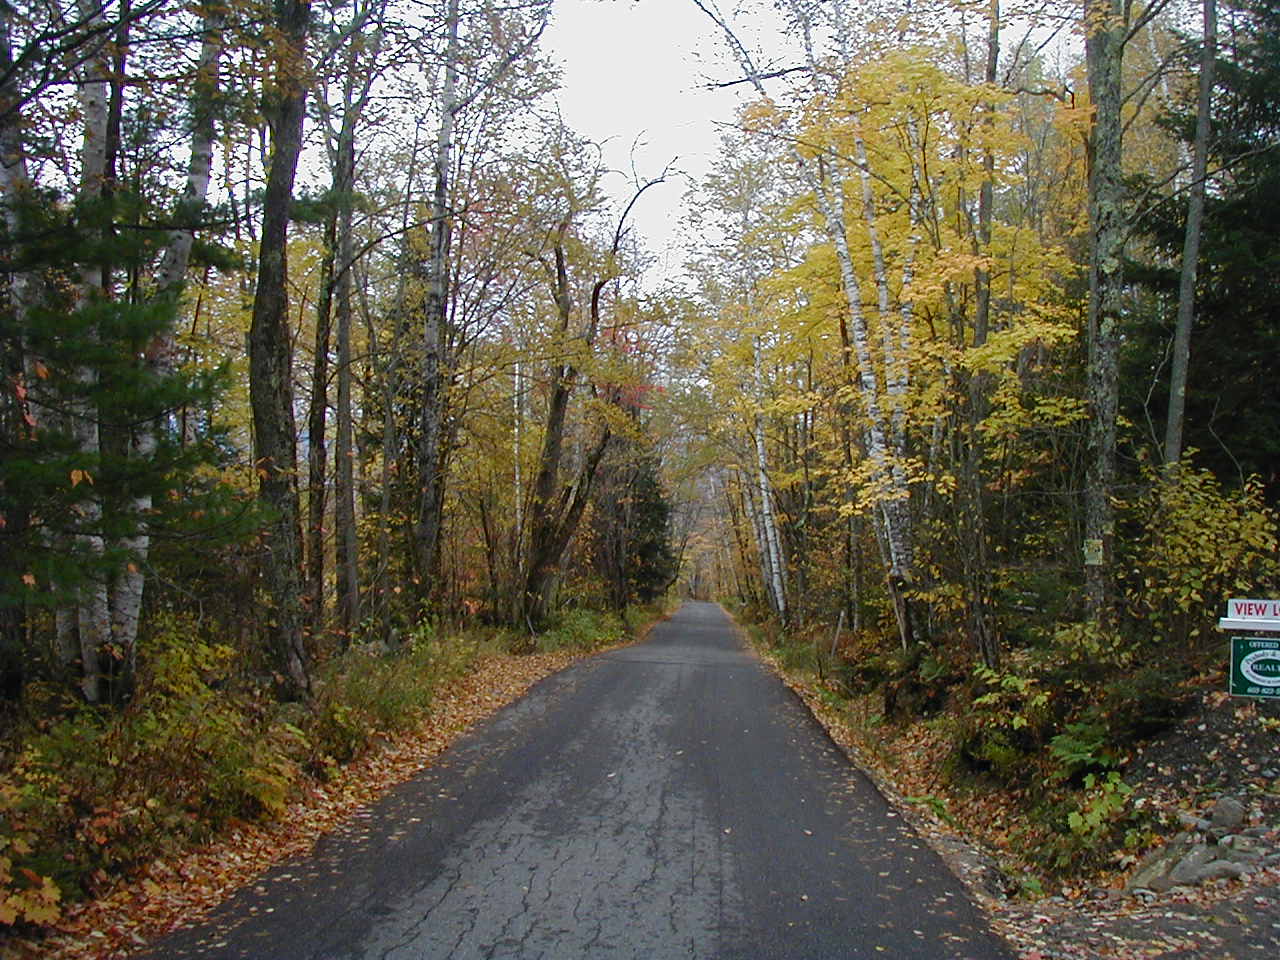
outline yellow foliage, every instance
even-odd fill
[[[40,925],[53,923],[60,918],[61,891],[50,877],[43,876],[24,866],[15,865],[15,857],[19,864],[33,853],[34,834],[21,824],[21,798],[18,790],[12,783],[0,783],[0,926],[11,926],[19,921]]]
[[[1254,476],[1238,492],[1225,491],[1210,471],[1195,468],[1191,462],[1192,450],[1172,473],[1151,466],[1147,472],[1150,488],[1130,506],[1130,514],[1142,524],[1142,533],[1132,548],[1128,594],[1135,615],[1146,621],[1157,635],[1177,639],[1213,635],[1210,628],[1224,600],[1233,596],[1266,595],[1280,586],[1280,529],[1275,511],[1266,505],[1261,482]]]

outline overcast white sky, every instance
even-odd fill
[[[604,145],[606,164],[630,177],[632,166],[642,181],[655,177],[674,159],[679,169],[696,178],[706,170],[718,147],[717,122],[731,122],[743,90],[707,90],[706,76],[724,79],[733,75],[711,22],[688,0],[555,0],[553,25],[544,36],[544,47],[563,64],[563,89],[559,97],[564,118],[576,132]],[[647,192],[633,216],[634,227],[659,256],[673,243],[686,181],[674,179]],[[613,193],[624,203],[633,192],[621,175],[612,178]]]

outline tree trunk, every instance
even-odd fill
[[[883,493],[878,507],[888,558],[887,579],[904,648],[915,642],[910,606],[905,591],[913,578],[914,564],[909,497],[904,475],[892,465],[888,439],[891,430],[882,412],[879,387],[870,348],[868,327],[862,306],[862,296],[844,226],[844,187],[842,178],[833,174],[827,183],[810,175],[829,236],[836,252],[848,314],[848,331],[865,417],[866,454],[876,469],[873,481],[886,480],[889,491],[887,498]]]
[[[20,107],[22,93],[15,80],[12,46],[12,6],[0,7],[0,213],[3,231],[0,250],[3,254],[3,306],[17,331],[25,331],[33,302],[34,278],[25,270],[13,268],[11,261],[21,262],[24,232],[22,207],[34,200],[34,187],[29,176]],[[4,398],[0,403],[0,435],[18,444],[40,428],[36,407],[41,381],[24,335],[20,333],[15,355],[0,358],[0,377],[4,382]],[[0,671],[8,674],[0,679],[21,689],[25,666],[23,626],[27,615],[22,603],[0,610]],[[30,531],[31,511],[15,500],[4,513],[5,532],[18,539]],[[7,551],[0,564],[14,581],[27,572],[17,551]],[[76,658],[74,652],[62,659],[68,664]]]
[[[215,104],[226,14],[222,6],[206,5],[202,8],[202,45],[192,92],[193,124],[186,184],[177,211],[178,222],[187,224],[171,232],[156,275],[156,296],[177,302],[182,293],[195,237],[195,222],[207,199],[213,153]],[[131,559],[116,578],[112,595],[113,634],[123,653],[123,681],[131,686],[136,664],[136,645],[145,585],[145,566],[149,555],[150,539],[147,522],[153,506],[149,493],[134,498],[131,508],[138,531],[120,543]],[[158,378],[171,377],[178,365],[174,328],[171,324],[149,344],[145,361],[152,374]],[[140,426],[133,440],[133,456],[142,463],[153,458],[166,425],[163,419]]]
[[[260,497],[272,515],[264,542],[264,573],[272,611],[268,629],[286,695],[297,696],[309,693],[308,658],[304,644],[298,494],[295,482],[296,454],[290,330],[288,325],[287,246],[290,201],[303,135],[310,70],[306,49],[310,10],[310,0],[276,0],[275,9],[279,36],[275,45],[276,67],[264,106],[272,127],[272,148],[264,197],[258,271],[249,338],[250,368],[250,397],[253,414],[255,464],[260,480]]]
[[[336,248],[337,215],[333,210],[327,212],[324,228],[324,247],[320,269],[313,361],[312,386],[308,415],[308,471],[306,575],[309,629],[312,637],[319,637],[325,630],[326,598],[325,581],[326,557],[327,479],[327,431],[329,364]]]
[[[335,313],[338,355],[335,468],[335,563],[338,627],[343,645],[350,641],[361,619],[356,516],[355,452],[352,401],[352,336],[355,253],[354,224],[356,127],[377,74],[374,66],[378,61],[383,35],[380,6],[376,2],[356,6],[350,28],[353,40],[357,31],[365,37],[362,44],[348,43],[343,82],[342,117],[330,153],[333,172],[332,189],[337,205],[336,242]],[[357,54],[363,53],[367,63],[362,70]],[[365,30],[376,17],[373,30]]]
[[[1193,152],[1193,165],[1181,267],[1177,318],[1173,350],[1169,401],[1165,440],[1165,464],[1171,466],[1177,464],[1181,457],[1191,332],[1194,316],[1197,269],[1205,201],[1210,115],[1216,57],[1217,13],[1215,0],[1203,0],[1204,42],[1201,62]]]
[[[448,300],[448,258],[452,232],[452,215],[449,195],[456,113],[459,48],[459,0],[449,0],[447,19],[448,34],[441,99],[441,122],[435,158],[430,253],[425,290],[420,429],[417,454],[420,486],[414,529],[414,547],[418,576],[431,590],[438,561],[444,494],[446,359],[444,355]]]
[[[557,490],[563,458],[567,411],[577,379],[577,371],[572,365],[562,364],[553,369],[551,379],[553,384],[542,448],[532,490],[528,521],[529,543],[522,607],[526,626],[541,623],[549,611],[561,558],[581,519],[596,471],[610,443],[612,432],[606,423],[592,448],[584,457],[572,479]],[[561,336],[569,330],[572,301],[564,242],[571,220],[571,214],[561,223],[555,244],[552,289]],[[599,326],[600,293],[607,281],[597,281],[592,293],[590,326],[584,338],[589,349],[593,345]]]
[[[75,620],[81,661],[81,691],[90,704],[102,700],[102,662],[111,633],[109,594],[104,566],[105,542],[102,532],[103,505],[92,485],[92,473],[96,470],[100,452],[99,418],[94,397],[98,381],[97,370],[85,364],[73,374],[78,393],[68,409],[69,428],[87,476],[80,482],[90,484],[79,506],[74,540],[79,554],[87,559],[88,574],[79,589]],[[87,61],[79,95],[84,128],[79,196],[91,211],[103,198],[107,172],[109,120],[110,64],[105,48]],[[83,265],[76,308],[86,311],[95,299],[105,296],[108,278],[101,262]],[[103,11],[89,0],[80,0],[80,13],[91,25],[103,23]],[[87,336],[95,340],[97,333],[90,332]]]
[[[962,530],[966,541],[961,543],[962,561],[970,636],[986,667],[996,669],[999,663],[999,640],[993,620],[991,599],[993,579],[990,554],[989,499],[983,473],[985,450],[980,426],[988,414],[990,378],[984,371],[973,371],[969,377],[967,428],[961,466]],[[994,170],[994,153],[989,142],[984,148],[982,158],[983,178],[979,188],[978,216],[972,244],[974,255],[981,258],[990,255]],[[975,302],[973,348],[982,348],[988,340],[990,324],[991,282],[990,269],[981,264],[974,269]],[[1000,40],[1000,9],[998,0],[990,0],[984,81],[989,87],[996,83]],[[989,127],[994,121],[996,106],[989,101],[983,104],[983,124]]]
[[[392,538],[393,531],[405,531],[405,526],[392,522],[392,495],[397,479],[402,473],[400,429],[397,418],[397,405],[405,377],[402,368],[406,362],[403,345],[408,341],[410,320],[409,293],[415,260],[409,230],[411,203],[408,198],[417,176],[421,124],[417,124],[404,181],[410,188],[402,207],[400,230],[401,240],[400,267],[391,314],[392,328],[384,343],[379,343],[373,323],[367,326],[371,367],[378,371],[377,381],[382,410],[380,490],[378,505],[378,534],[375,538],[373,572],[366,576],[366,605],[373,596],[377,609],[372,613],[384,635],[392,629],[392,610],[389,574],[393,557],[403,551],[412,554],[412,526],[401,551]]]
[[[771,599],[774,612],[782,623],[786,625],[788,618],[788,608],[786,592],[786,573],[774,511],[771,485],[768,478],[767,456],[763,416],[759,408],[763,403],[763,387],[759,337],[753,338],[753,366],[757,408],[754,414],[753,440],[756,459],[756,480],[760,502],[760,515],[762,536],[761,549],[768,557],[766,585]]]
[[[336,302],[338,367],[337,398],[337,431],[335,455],[335,561],[338,625],[344,643],[349,642],[360,620],[360,605],[358,571],[358,543],[356,527],[352,395],[352,356],[351,333],[353,308],[352,297],[354,257],[353,211],[355,149],[354,138],[355,108],[348,95],[337,152],[337,177],[334,185],[338,200]]]
[[[1090,136],[1089,207],[1091,238],[1087,395],[1090,410],[1084,500],[1086,597],[1091,617],[1100,627],[1112,623],[1114,512],[1112,501],[1115,474],[1119,368],[1118,363],[1123,295],[1123,259],[1126,229],[1121,146],[1122,134],[1122,66],[1127,4],[1120,0],[1087,0],[1085,7],[1088,82],[1095,115]]]

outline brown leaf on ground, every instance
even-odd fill
[[[390,741],[340,770],[331,783],[309,785],[276,822],[239,824],[216,840],[172,860],[155,861],[137,875],[112,881],[95,900],[68,906],[61,920],[42,939],[14,939],[0,943],[0,958],[14,960],[118,960],[167,932],[195,921],[278,862],[310,851],[321,836],[331,831],[393,787],[420,772],[470,726],[520,697],[536,682],[563,669],[581,656],[567,651],[521,656],[497,654],[482,658],[471,672],[446,686],[435,699],[430,717],[412,734]]]

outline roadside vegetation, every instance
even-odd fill
[[[669,295],[640,289],[645,257],[629,236],[629,204],[610,197],[599,152],[564,123],[553,102],[559,75],[540,47],[552,3],[388,1],[32,2],[0,5],[0,936],[61,927],[76,901],[98,897],[192,847],[283,819],[296,804],[439,720],[443,694],[477,675],[499,690],[494,662],[520,677],[633,635],[676,577],[681,529],[655,380],[658,354],[677,309]],[[663,178],[634,184],[633,203]]]
[[[756,640],[825,719],[852,739],[866,761],[879,768],[909,803],[978,839],[999,855],[1012,891],[1035,895],[1051,890],[1107,885],[1125,874],[1161,837],[1181,828],[1177,814],[1204,808],[1219,796],[1213,776],[1169,782],[1146,769],[1144,748],[1176,732],[1194,752],[1197,733],[1180,724],[1212,692],[1217,712],[1236,718],[1242,729],[1276,723],[1275,712],[1242,702],[1226,703],[1227,650],[1212,607],[1204,598],[1238,596],[1280,588],[1276,517],[1254,484],[1229,492],[1204,472],[1157,484],[1121,514],[1132,535],[1125,559],[1127,590],[1122,619],[1105,633],[1089,622],[1070,623],[1026,601],[1010,612],[1001,665],[986,667],[974,647],[944,634],[904,651],[884,611],[877,626],[851,631],[820,623],[788,629],[750,609],[741,609]],[[1256,778],[1243,797],[1273,826],[1280,826],[1280,786],[1274,766],[1280,754],[1240,755],[1215,750],[1204,766],[1271,768],[1271,777]],[[1135,790],[1135,783],[1155,779],[1164,790]]]
[[[720,240],[698,253],[691,268],[700,305],[715,321],[689,331],[674,407],[705,434],[707,513],[687,559],[693,592],[722,599],[762,631],[784,667],[888,768],[906,771],[916,805],[963,824],[1009,856],[1014,886],[1031,893],[1117,876],[1187,811],[1136,789],[1147,768],[1138,753],[1204,703],[1206,684],[1224,689],[1228,646],[1215,625],[1230,598],[1280,597],[1278,396],[1244,353],[1280,338],[1270,278],[1280,263],[1280,232],[1254,213],[1272,205],[1280,171],[1280,143],[1270,119],[1280,101],[1280,6],[1270,0],[1136,5],[1090,0],[1058,20],[1013,4],[939,5],[934,25],[855,11],[852,4],[781,2],[793,67],[780,74],[756,60],[745,18],[709,0],[701,3],[757,98],[743,109],[712,174],[695,188],[697,227]],[[1277,826],[1274,780],[1259,776],[1267,825]]]
[[[1280,270],[1280,4],[1274,0],[974,2],[963,0],[692,1],[704,15],[718,91],[742,97],[719,156],[686,194],[686,263],[659,265],[630,231],[633,211],[675,187],[680,170],[632,171],[625,188],[554,102],[560,75],[541,47],[552,0],[138,0],[0,2],[0,928],[35,929],[169,851],[282,814],[294,798],[434,715],[440,692],[490,656],[551,657],[621,638],[667,592],[724,599],[765,630],[813,692],[891,759],[901,734],[931,760],[912,796],[925,808],[990,829],[1028,891],[1128,862],[1165,817],[1131,790],[1135,750],[1182,715],[1190,692],[1224,665],[1213,622],[1229,597],[1278,597]]]
[[[461,727],[500,706],[535,680],[590,652],[635,639],[664,613],[662,603],[610,613],[573,609],[554,619],[536,639],[536,653],[511,653],[527,640],[516,632],[477,628],[460,633],[420,626],[394,651],[373,643],[352,648],[323,665],[310,704],[283,703],[246,677],[232,648],[200,639],[198,624],[174,618],[149,641],[135,696],[122,710],[73,704],[29,706],[9,739],[10,760],[0,782],[7,879],[16,886],[4,902],[6,922],[29,934],[42,925],[64,935],[80,926],[59,923],[65,909],[78,901],[145,881],[156,902],[148,917],[113,916],[112,923],[137,926],[180,919],[158,909],[165,901],[181,901],[180,891],[158,888],[156,864],[179,860],[195,847],[254,824],[273,825],[286,816],[310,818],[351,791],[353,776],[365,797],[414,772],[413,765],[387,770],[373,759],[407,749],[412,757],[437,753]],[[246,882],[253,874],[232,865],[219,869],[223,885]],[[456,692],[475,676],[481,685],[460,705]],[[258,850],[240,850],[246,862],[261,858]],[[39,937],[25,947],[40,953]],[[510,677],[524,682],[507,692]]]

